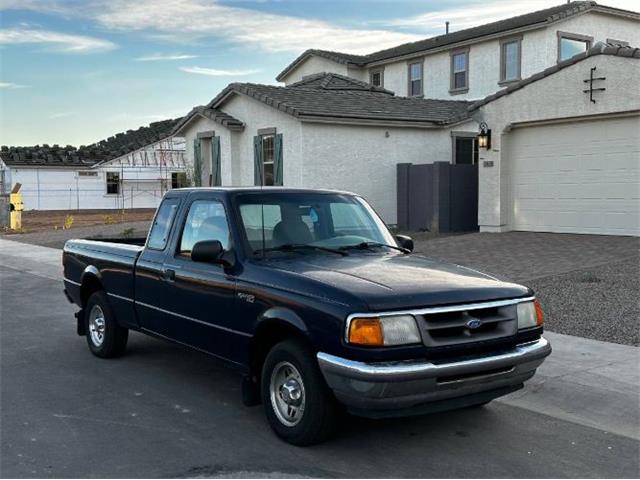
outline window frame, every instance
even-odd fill
[[[629,46],[629,42],[627,41],[618,40],[611,38],[607,38],[606,41],[606,43],[617,46],[623,47],[627,47]]]
[[[121,183],[120,172],[110,171],[105,171],[105,195],[113,196],[117,196],[121,194]],[[117,192],[109,192],[109,185],[114,183],[113,181],[109,181],[109,175],[113,175],[117,176],[117,182],[114,184],[117,185]]]
[[[411,97],[415,98],[424,96],[424,59],[417,61],[411,61],[407,62],[407,88],[407,97]],[[411,67],[414,65],[419,65],[420,77],[420,86],[419,93],[415,94],[412,94],[412,84],[411,71]]]
[[[593,46],[594,37],[586,35],[568,32],[561,31],[557,30],[557,64],[568,59],[561,59],[562,49],[562,40],[564,39],[577,41],[586,43],[586,47],[585,51],[589,50]]]
[[[518,36],[516,37],[509,37],[500,40],[500,66],[499,85],[506,85],[522,80],[522,36]],[[511,79],[506,78],[507,65],[506,62],[507,58],[506,53],[506,46],[512,43],[517,43],[517,74],[515,78]]]
[[[470,83],[469,76],[469,71],[470,47],[465,47],[467,48],[463,48],[450,51],[450,86],[449,93],[452,95],[463,94],[468,92]],[[455,87],[455,73],[462,73],[460,72],[454,72],[454,61],[455,57],[461,55],[465,55],[465,87]]]
[[[262,129],[259,129],[257,133],[260,138],[261,153],[262,181],[262,186],[276,186],[275,181],[275,145],[277,132],[276,128],[266,128]],[[265,161],[266,157],[265,152],[265,138],[270,137],[272,138],[273,152],[272,160],[269,162]],[[272,184],[266,184],[266,172],[265,167],[268,162],[272,166]]]
[[[384,67],[379,67],[381,68],[375,68],[370,70],[369,75],[369,83],[372,85],[382,88],[384,88]],[[380,75],[380,84],[376,86],[373,82],[373,77],[376,73]]]

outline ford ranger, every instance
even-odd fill
[[[172,190],[165,195],[157,211],[146,239],[124,239],[120,241],[68,240],[63,251],[65,296],[77,306],[77,334],[85,336],[91,353],[101,358],[124,354],[130,329],[206,352],[241,372],[243,400],[246,405],[263,404],[268,421],[276,434],[292,444],[305,445],[320,442],[333,434],[341,411],[374,418],[420,414],[481,405],[523,387],[552,349],[542,336],[543,313],[530,288],[499,280],[480,272],[412,253],[413,243],[409,237],[393,234],[363,198],[347,192],[275,188],[197,188]]]

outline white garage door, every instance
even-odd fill
[[[640,235],[640,116],[538,126],[516,128],[509,134],[508,149],[513,206],[512,223],[515,230],[618,235]]]

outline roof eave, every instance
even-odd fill
[[[350,116],[328,115],[307,114],[299,113],[298,118],[301,122],[310,123],[341,124],[369,126],[376,126],[404,128],[438,129],[445,128],[469,119],[470,115],[463,118],[458,117],[442,121],[428,120],[418,120],[406,118],[391,119],[380,117],[360,117]]]

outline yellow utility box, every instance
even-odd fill
[[[21,187],[21,183],[16,183],[13,188],[10,194],[10,229],[14,230],[18,230],[22,229],[21,216],[24,206],[23,205],[22,195],[19,191]]]

